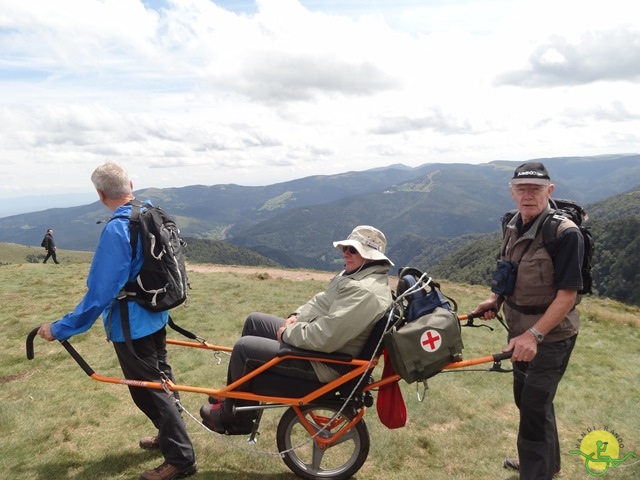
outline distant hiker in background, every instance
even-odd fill
[[[46,264],[48,259],[52,258],[55,264],[59,264],[56,254],[56,247],[55,242],[53,238],[53,230],[49,228],[41,243],[41,246],[44,247],[47,252],[43,262]]]
[[[510,191],[519,211],[506,226],[497,269],[492,281],[492,292],[489,298],[479,304],[473,312],[485,312],[484,319],[494,318],[502,306],[509,329],[508,344],[504,351],[512,351],[514,400],[520,415],[517,443],[518,458],[505,458],[504,467],[519,470],[519,480],[551,480],[561,469],[561,455],[553,401],[559,384],[566,370],[580,327],[580,318],[576,310],[577,292],[583,288],[582,269],[584,239],[576,224],[564,217],[558,227],[557,243],[553,255],[544,247],[542,227],[551,210],[549,202],[554,188],[547,170],[541,162],[528,162],[517,167],[510,183]]]
[[[129,322],[130,342],[126,342],[121,315],[120,305],[116,300],[126,283],[135,280],[143,264],[143,242],[138,240],[136,252],[132,252],[129,221],[132,208],[130,201],[134,200],[132,183],[126,170],[116,163],[106,162],[93,172],[91,179],[103,204],[113,212],[113,218],[106,225],[101,234],[87,278],[87,292],[74,311],[63,316],[60,320],[41,326],[37,334],[49,341],[58,340],[62,341],[88,330],[101,314],[108,339],[112,341],[122,370],[127,379],[157,382],[161,381],[161,376],[176,382],[167,356],[165,327],[168,321],[168,311],[153,312],[134,301],[127,302]],[[196,472],[197,468],[193,446],[186,430],[186,426],[172,396],[163,390],[130,386],[129,390],[134,403],[151,421],[157,429],[157,435],[145,437],[140,440],[140,447],[147,450],[159,449],[165,460],[158,468],[142,472],[140,480],[169,480],[188,476]]]

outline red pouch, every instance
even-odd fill
[[[405,425],[407,416],[406,407],[398,381],[380,387],[378,391],[376,406],[380,421],[389,429],[401,428]],[[383,350],[384,364],[382,379],[396,374],[392,366],[386,349]]]

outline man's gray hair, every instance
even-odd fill
[[[96,189],[102,191],[105,196],[110,199],[115,199],[132,193],[130,179],[127,170],[116,162],[108,161],[96,168],[92,174],[91,179]]]

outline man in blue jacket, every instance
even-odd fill
[[[116,163],[106,162],[93,172],[91,179],[103,204],[113,212],[114,217],[104,228],[94,255],[87,280],[88,291],[73,312],[67,314],[55,322],[43,325],[39,330],[39,335],[47,340],[65,340],[89,329],[101,314],[108,339],[112,341],[125,378],[158,382],[160,378],[160,370],[174,382],[174,378],[167,359],[165,327],[168,321],[168,312],[151,312],[135,302],[127,302],[133,353],[126,344],[120,316],[120,305],[113,301],[127,282],[135,279],[143,263],[142,242],[137,241],[137,253],[133,256],[130,240],[129,219],[132,207],[127,203],[134,199],[131,181],[125,169]],[[165,460],[159,467],[141,473],[140,480],[165,480],[185,477],[196,472],[197,468],[193,447],[181,415],[172,398],[165,391],[138,387],[129,387],[131,396],[138,407],[153,423],[158,430],[157,436],[143,438],[140,443],[141,448],[151,449],[160,448]]]

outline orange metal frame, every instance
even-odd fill
[[[155,389],[168,389],[172,391],[198,393],[220,398],[238,399],[277,404],[293,407],[302,423],[312,436],[314,430],[300,408],[337,389],[342,385],[365,374],[367,370],[375,368],[380,360],[377,356],[370,360],[353,359],[349,361],[328,358],[320,356],[312,357],[289,354],[274,358],[244,376],[235,382],[218,389],[177,384],[167,380],[166,383],[109,377],[95,373],[92,369],[67,341],[61,341],[63,345],[86,373],[95,380],[100,382]],[[353,367],[349,372],[311,392],[299,397],[285,397],[261,395],[246,391],[239,391],[238,388],[279,363],[291,359],[299,359],[344,365]],[[445,366],[442,370],[452,370],[506,359],[505,354],[497,354],[453,362]],[[315,440],[324,448],[334,442],[362,419],[366,410],[364,405],[351,420],[334,435],[326,439],[316,436]],[[233,348],[209,344],[203,341],[196,342],[167,339],[167,344],[229,353]],[[365,392],[377,389],[385,385],[399,381],[401,377],[396,374],[364,385],[362,389]],[[37,327],[27,337],[27,358],[33,359],[33,339],[37,332]],[[460,321],[471,319],[467,314],[458,317]]]
[[[379,361],[379,357],[375,357],[372,361],[355,359],[348,361],[329,359],[320,356],[316,357],[301,356],[289,354],[284,356],[274,358],[232,383],[222,388],[217,389],[177,384],[172,382],[167,382],[167,388],[172,391],[199,393],[219,398],[226,398],[246,400],[295,406],[302,406],[310,403],[328,393],[335,390],[345,383],[362,375],[370,368],[375,368]],[[352,366],[352,370],[306,395],[298,397],[285,397],[260,395],[250,392],[236,390],[241,386],[281,362],[289,359],[298,359]],[[90,378],[103,382],[148,388],[161,389],[166,387],[160,382],[152,382],[108,377],[93,373]],[[495,361],[494,354],[470,359],[453,362],[443,367],[444,371],[474,366]],[[167,344],[223,352],[231,352],[232,348],[204,343],[167,339]],[[398,374],[379,379],[362,387],[364,392],[377,389],[385,385],[402,380]],[[463,315],[459,319],[463,320],[467,317]]]

